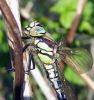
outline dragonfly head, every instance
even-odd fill
[[[33,21],[35,22],[32,22],[25,28],[24,33],[25,35],[35,37],[40,37],[45,35],[46,33],[46,31],[45,30],[39,22]]]

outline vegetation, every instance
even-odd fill
[[[75,19],[75,18],[77,15],[77,10],[78,4],[80,0],[39,0],[21,0],[20,3],[22,25],[23,29],[27,24],[28,26],[29,21],[34,20],[36,20],[40,22],[43,26],[51,35],[54,40],[58,42],[63,38],[64,41],[67,41],[67,38],[70,30],[73,24],[72,24]],[[93,11],[94,5],[94,1],[92,0],[87,0],[79,22],[78,26],[76,30],[75,37],[73,35],[73,41],[68,46],[72,48],[85,47],[90,53],[91,43],[92,38],[94,40],[93,35],[94,37],[94,9]],[[13,77],[12,73],[6,74],[7,66],[10,66],[10,63],[9,48],[6,36],[6,33],[4,23],[1,16],[0,17],[0,97],[4,98],[7,100],[12,100],[12,92]],[[78,75],[67,65],[65,65],[64,73],[66,78],[69,80],[74,87],[76,92],[76,94],[79,99],[80,100],[85,100],[89,98],[90,94],[90,92]],[[36,99],[33,100],[45,100],[45,98],[43,94],[39,88],[36,82],[34,82],[36,81],[32,82],[35,97],[37,95]],[[23,14],[23,10],[30,17],[27,18],[26,15]],[[93,100],[94,96],[94,95],[91,96],[92,100]],[[29,6],[27,9],[26,6],[28,6]],[[35,80],[33,79],[31,78],[31,80]],[[91,94],[93,94],[92,92]]]

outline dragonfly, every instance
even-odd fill
[[[71,91],[72,93],[72,89],[68,86],[70,85],[66,83],[66,82],[63,75],[63,71],[59,64],[60,63],[63,61],[67,64],[69,65],[75,70],[79,73],[84,73],[90,69],[92,65],[92,59],[91,55],[87,52],[87,50],[79,48],[80,49],[72,49],[65,46],[64,47],[62,40],[59,44],[52,39],[50,34],[46,31],[40,23],[36,21],[32,21],[27,27],[26,26],[23,32],[23,36],[22,38],[25,45],[23,51],[27,50],[26,49],[29,51],[29,55],[28,72],[29,70],[33,70],[35,69],[35,65],[36,59],[34,59],[34,55],[38,55],[37,56],[41,63],[42,63],[47,75],[47,77],[52,85],[52,86],[55,90],[57,95],[58,100],[73,100],[73,95],[75,98],[74,94],[68,95],[64,86],[67,88],[67,91]],[[31,69],[31,66],[31,62],[33,62],[33,65]],[[65,85],[67,84],[67,86]],[[77,99],[74,99],[75,100]]]

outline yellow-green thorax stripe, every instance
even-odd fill
[[[46,64],[52,64],[53,62],[54,57],[53,56],[53,48],[49,47],[46,43],[41,41],[38,39],[36,39],[35,42],[36,47],[38,55],[41,61]]]

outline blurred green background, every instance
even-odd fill
[[[26,19],[26,18],[21,11],[21,15],[22,25],[24,27],[29,24],[29,20],[36,20],[40,22],[43,26],[51,35],[54,39],[55,41],[59,42],[62,38],[63,37],[65,42],[69,31],[72,25],[72,23],[76,15],[77,3],[78,5],[79,0],[20,0],[20,9],[25,11],[27,10],[26,7],[28,4],[31,4],[31,8],[29,14],[29,16],[32,16],[32,18]],[[6,73],[6,67],[11,64],[10,63],[9,50],[9,49],[6,36],[5,27],[4,23],[1,17],[0,18],[0,98],[4,98],[6,100],[11,100],[12,98],[12,90],[13,78],[11,73],[9,74]],[[73,41],[70,46],[72,48],[83,47],[88,49],[89,51],[91,46],[90,42],[94,35],[94,1],[92,0],[87,0],[85,8],[82,14],[82,16],[79,24],[77,29],[77,33]],[[73,84],[75,88],[77,97],[80,99],[78,100],[86,100],[88,97],[88,90],[80,79],[77,74],[76,74],[68,68],[67,67],[64,71],[66,77],[70,82],[71,80],[71,84]],[[45,100],[45,98],[36,83],[36,89],[38,92],[36,93],[35,91],[35,96],[37,93],[38,97],[33,100]],[[4,100],[2,99],[0,99],[0,100]],[[73,80],[74,79],[76,80]]]

